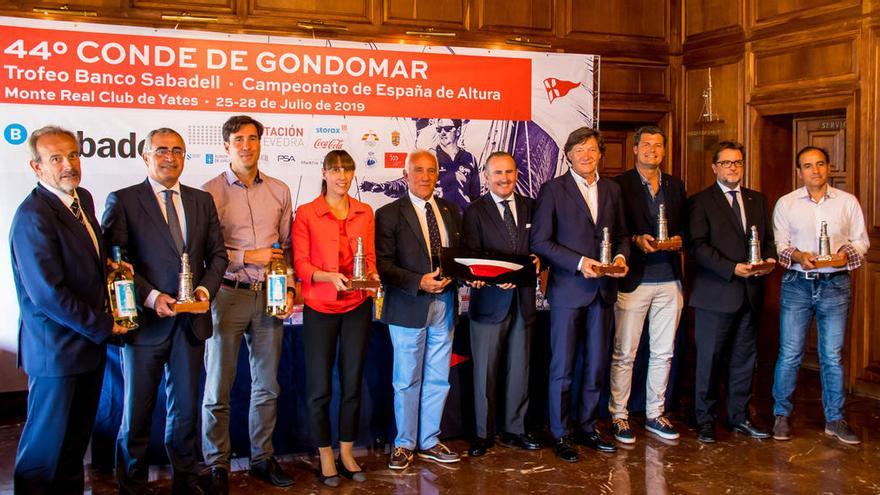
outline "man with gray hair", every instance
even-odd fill
[[[112,335],[124,334],[128,329],[114,323],[114,318],[106,311],[105,260],[100,227],[95,216],[91,193],[80,187],[81,173],[78,143],[72,132],[48,125],[33,132],[28,141],[31,156],[30,165],[38,179],[38,184],[17,209],[9,232],[13,277],[20,309],[18,364],[28,375],[27,417],[18,446],[14,472],[14,493],[82,493],[84,488],[83,457],[88,446],[97,410],[106,359],[106,343]]]
[[[160,381],[165,377],[166,411],[165,447],[173,470],[172,494],[198,494],[204,492],[198,480],[197,437],[199,396],[198,387],[201,374],[205,340],[212,335],[212,313],[177,313],[176,306],[182,255],[188,254],[195,300],[206,301],[217,294],[228,260],[216,209],[210,193],[179,184],[186,154],[183,138],[173,129],[161,128],[150,132],[145,141],[143,155],[148,177],[144,182],[113,192],[108,196],[103,221],[106,246],[122,246],[134,268],[135,295],[139,311],[140,328],[125,340],[121,355],[124,384],[124,410],[116,447],[116,475],[121,494],[134,494],[147,492],[148,472],[147,452],[153,415]]]
[[[461,220],[456,205],[433,195],[440,171],[436,157],[428,151],[418,150],[410,154],[404,174],[408,188],[407,194],[376,211],[376,243],[377,267],[386,292],[381,321],[388,324],[394,353],[392,381],[397,434],[388,464],[390,469],[401,470],[409,466],[417,448],[418,457],[442,463],[459,462],[459,455],[439,442],[441,418],[449,388],[448,380],[454,328],[454,317],[457,306],[456,284],[440,275],[439,255],[442,247],[453,247],[459,244]]]

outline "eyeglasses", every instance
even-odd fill
[[[439,126],[436,128],[438,133],[443,132],[449,133],[456,129],[456,127],[454,126]]]
[[[185,150],[176,147],[172,149],[161,147],[149,152],[161,158],[167,158],[173,155],[174,158],[182,158],[185,154]]]
[[[723,160],[715,163],[719,167],[727,169],[736,168],[742,168],[744,165],[744,160]]]

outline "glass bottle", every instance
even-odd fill
[[[115,323],[130,330],[138,328],[138,320],[133,275],[130,269],[122,263],[121,246],[112,246],[112,260],[117,264],[117,268],[108,273],[107,282],[111,313],[114,317]]]
[[[273,316],[279,316],[287,313],[287,291],[288,269],[283,259],[273,259],[268,265],[266,271],[266,285],[265,289],[266,299],[266,314]],[[280,244],[276,242],[272,246],[273,249],[281,249]]]

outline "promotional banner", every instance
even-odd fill
[[[441,168],[437,194],[463,207],[486,191],[481,172],[486,157],[498,149],[512,153],[521,169],[517,191],[534,198],[543,182],[568,169],[561,151],[568,133],[581,126],[598,127],[598,56],[242,35],[45,21],[0,17],[0,131],[0,191],[0,230],[7,235],[16,207],[36,184],[26,143],[30,132],[47,124],[60,125],[75,132],[81,145],[83,184],[94,195],[100,219],[108,192],[145,180],[146,167],[140,156],[145,135],[156,127],[171,127],[181,133],[187,145],[187,161],[181,182],[198,187],[228,167],[221,134],[222,123],[233,114],[251,114],[266,126],[262,141],[261,171],[284,180],[290,186],[295,206],[311,201],[319,192],[322,159],[329,150],[344,149],[356,159],[357,171],[351,194],[377,208],[406,192],[402,174],[408,152],[418,148],[435,152]],[[0,374],[12,377],[18,316],[8,248],[0,250]]]

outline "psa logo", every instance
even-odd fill
[[[404,168],[407,154],[406,153],[402,153],[386,152],[384,162],[385,160],[385,168]]]
[[[23,125],[16,123],[7,125],[3,132],[5,140],[10,144],[15,145],[22,144],[27,139],[28,133],[26,129]]]
[[[280,163],[284,164],[291,163],[295,163],[296,161],[294,156],[292,155],[277,155],[276,160]]]

